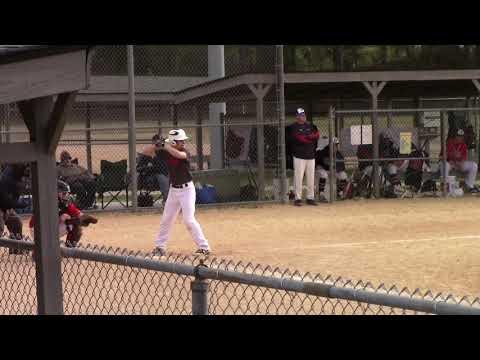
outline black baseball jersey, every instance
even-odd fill
[[[22,180],[22,168],[19,166],[8,165],[0,176],[0,209],[3,210],[23,208],[27,206],[20,202],[20,197],[25,187],[25,185]]]
[[[326,146],[325,148],[316,152],[316,166],[320,166],[325,170],[330,170],[330,155],[329,146]],[[345,168],[344,157],[339,150],[336,153],[336,171],[338,172],[345,171]]]
[[[308,160],[315,159],[315,153],[319,136],[318,130],[316,126],[307,122],[303,124],[295,123],[288,127],[289,131],[289,137],[290,145],[289,147],[293,156],[300,159],[306,159]]]
[[[189,158],[189,153],[185,151],[187,154],[187,159],[180,159],[176,158],[169,153],[165,150],[166,151],[160,151],[157,156],[164,160],[167,165],[170,179],[170,184],[175,185],[181,185],[192,181],[192,177],[189,170],[190,166],[188,158]]]

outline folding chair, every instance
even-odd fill
[[[155,177],[149,176],[149,177],[142,175],[139,172],[138,177],[138,190],[141,196],[151,196],[153,202],[152,206],[157,202],[164,197],[164,194],[160,192],[161,195],[155,196],[151,193],[155,192],[160,191],[160,187]],[[167,199],[163,199],[165,203],[166,200]]]
[[[98,178],[97,182],[98,186],[98,193],[101,199],[101,205],[103,210],[107,207],[115,200],[123,206],[128,208],[128,192],[127,169],[128,167],[127,160],[123,160],[116,162],[112,162],[105,160],[101,160],[101,173]],[[105,192],[112,197],[107,204],[104,204],[104,200]],[[122,202],[119,197],[123,191],[125,191],[126,197],[126,203]]]

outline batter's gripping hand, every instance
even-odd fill
[[[159,148],[163,148],[165,145],[166,139],[162,137],[160,137],[155,144],[156,147]]]

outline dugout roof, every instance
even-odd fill
[[[357,72],[285,73],[285,101],[310,101],[330,99],[368,99],[371,95],[365,83],[386,82],[379,95],[379,99],[430,97],[470,97],[479,96],[480,86],[477,81],[480,77],[480,69],[471,69],[467,70],[433,70],[411,71],[379,71]],[[168,91],[160,90],[162,79],[152,77],[148,82],[143,76],[136,83],[136,99],[140,101],[144,100],[178,104],[200,101],[214,101],[220,99],[236,99],[255,98],[248,85],[265,84],[275,85],[275,74],[256,74],[252,73],[236,75],[208,81],[176,91]],[[84,101],[124,101],[128,100],[126,87],[119,91],[118,86],[114,86],[114,80],[106,77],[102,80],[102,90],[98,91],[95,87],[82,91],[79,100]],[[275,97],[274,91],[270,91],[267,97]],[[108,85],[111,80],[112,86]]]

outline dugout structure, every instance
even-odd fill
[[[480,91],[480,52],[470,54],[475,61],[457,57],[450,61],[433,62],[421,56],[428,52],[429,46],[413,46],[425,62],[416,59],[395,63],[394,59],[376,62],[366,66],[349,58],[350,51],[364,51],[366,47],[358,46],[353,50],[340,46],[334,47],[310,46],[312,52],[319,50],[328,66],[309,67],[291,63],[290,51],[301,51],[299,46],[285,46],[285,66],[279,59],[276,46],[270,45],[257,50],[255,63],[246,54],[255,47],[239,46],[238,64],[234,65],[227,52],[229,46],[217,45],[198,46],[195,61],[183,70],[170,69],[167,62],[146,54],[150,51],[156,51],[154,46],[135,46],[135,94],[136,108],[139,113],[143,103],[168,109],[171,125],[198,124],[197,128],[191,128],[190,132],[196,132],[196,162],[200,171],[204,170],[204,158],[209,158],[208,169],[218,170],[230,166],[226,150],[228,143],[222,130],[227,129],[228,123],[234,130],[240,128],[231,119],[244,119],[245,123],[253,123],[255,134],[254,146],[256,162],[252,164],[255,169],[259,187],[258,201],[265,200],[265,187],[269,185],[265,169],[268,163],[265,147],[269,143],[267,136],[275,137],[282,124],[281,118],[287,118],[287,122],[293,121],[296,107],[305,107],[309,121],[317,121],[328,118],[331,106],[338,110],[372,110],[394,108],[422,109],[435,101],[434,107],[468,107],[477,102]],[[104,46],[97,49],[91,87],[79,94],[78,101],[91,106],[95,105],[128,102],[127,58],[125,49]],[[376,112],[372,112],[374,158],[378,158],[379,129]],[[278,143],[273,143],[278,159],[286,158],[280,146],[283,142],[278,135]],[[323,121],[320,127],[321,134],[330,133],[327,121]],[[280,160],[275,166],[279,178],[284,172]],[[339,121],[333,131],[337,137],[343,122]],[[152,121],[161,118],[162,110],[151,110],[156,112]],[[415,127],[422,127],[422,120],[420,116],[415,121]],[[202,128],[209,130],[210,140],[202,134]],[[207,139],[210,146],[209,154],[205,154],[204,150]],[[376,165],[374,179],[378,179],[379,169]],[[432,50],[445,51],[441,45]],[[276,131],[267,128],[267,124],[272,124]],[[380,184],[376,181],[375,187],[378,194]],[[226,115],[226,125],[222,120],[222,115]],[[186,59],[186,55],[179,55],[179,59]],[[111,68],[115,63],[119,69]],[[438,60],[446,58],[442,54]],[[453,106],[451,99],[457,101]]]
[[[35,236],[36,283],[38,310],[38,314],[63,314],[63,303],[58,225],[57,186],[55,152],[67,118],[68,111],[71,109],[78,91],[87,88],[89,81],[89,46],[28,46],[2,45],[0,49],[0,104],[16,103],[29,133],[29,138],[27,142],[0,143],[0,163],[31,163],[33,206],[36,219]]]

